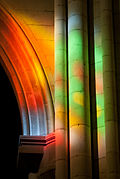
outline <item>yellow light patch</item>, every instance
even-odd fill
[[[101,114],[101,109],[98,105],[97,107],[97,118],[99,118]]]
[[[84,98],[83,93],[79,92],[76,92],[73,94],[73,98],[74,102],[82,106],[84,106]]]
[[[70,127],[76,125],[83,123],[83,119],[72,110],[70,109],[69,113],[70,119]]]

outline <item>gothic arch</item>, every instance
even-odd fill
[[[49,133],[54,131],[54,111],[53,102],[49,85],[46,74],[38,56],[31,43],[22,29],[16,21],[10,14],[9,12],[0,5],[0,53],[1,59],[0,57],[0,62],[8,75],[14,90],[18,103],[21,115],[21,118],[23,127],[22,132],[23,130],[23,135],[39,135],[43,136]]]

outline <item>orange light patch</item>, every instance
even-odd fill
[[[75,63],[74,61],[72,73],[75,75],[73,76],[77,76],[80,80],[83,80],[83,65],[79,62],[81,61],[76,61]]]
[[[103,79],[101,75],[102,74],[96,74],[96,93],[98,94],[103,93]]]

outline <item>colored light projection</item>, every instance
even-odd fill
[[[94,33],[95,41],[95,74],[96,90],[96,103],[97,119],[97,123],[98,139],[98,148],[99,158],[103,157],[104,155],[105,157],[105,124],[104,107],[104,99],[103,82],[103,69],[102,52],[101,37],[101,33],[97,31],[97,32]]]
[[[80,7],[81,7],[81,5],[77,6],[78,1],[72,2],[74,1],[70,1],[70,3],[68,7],[71,11],[68,12],[69,16],[68,21],[68,54],[69,76],[69,115],[70,137],[70,163],[71,177],[74,178],[86,175],[90,177],[90,156],[90,119],[89,112],[90,114],[89,101],[89,74],[88,55],[87,34],[87,33],[84,29],[86,25],[86,21],[83,16],[83,12]],[[81,167],[75,167],[79,164],[77,163],[84,163],[85,161],[88,162],[87,171],[83,170],[82,172]],[[74,7],[74,9],[72,9],[72,4]],[[83,166],[83,168],[86,167],[87,166]],[[78,10],[77,12],[75,11]]]
[[[17,97],[21,114],[23,124],[23,135],[45,135],[48,133],[53,132],[54,128],[54,123],[53,119],[54,113],[53,103],[49,84],[43,67],[39,58],[30,41],[16,21],[11,17],[9,13],[0,6],[0,48],[3,62],[8,72],[10,80],[11,80],[15,89],[15,94]],[[25,121],[29,121],[27,122],[25,124]],[[27,128],[25,125],[27,124]]]
[[[67,95],[67,89],[66,82],[67,78],[66,73],[66,54],[65,41],[62,37],[62,35],[59,35],[56,40],[55,53],[55,59],[57,59],[55,63],[55,68],[56,66],[55,73],[55,82],[56,84],[55,97],[57,104],[55,104],[56,108],[61,108],[58,110],[62,111],[65,111],[66,101],[65,99]]]
[[[56,146],[55,154],[56,158],[56,167],[55,174],[56,178],[60,178],[59,177],[63,178],[67,178],[67,161],[68,163],[67,156],[68,152],[67,139],[68,141],[67,132],[68,128],[67,123],[67,71],[66,52],[66,28],[65,9],[65,1],[61,0],[56,0],[54,1],[55,13],[55,25],[54,29],[55,41],[55,124]]]
[[[34,42],[34,46],[36,49],[40,57],[42,65],[43,65],[46,76],[48,79],[52,93],[53,97],[54,91],[54,51],[53,28],[53,22],[51,22],[53,19],[52,14],[53,16],[53,12],[50,12],[48,11],[47,15],[42,12],[37,14],[33,13],[33,17],[29,12],[29,10],[26,14],[23,10],[23,12],[17,12],[17,14],[14,14],[19,18],[21,15],[24,21],[22,26],[24,27],[26,33],[31,40],[32,38],[32,42]],[[37,18],[39,15],[39,19]],[[26,23],[27,25],[27,26],[25,25]],[[43,16],[44,14],[44,18]]]
[[[5,0],[1,3],[6,4],[3,6],[9,7],[10,12],[14,17],[27,35],[38,54],[45,72],[53,95],[54,91],[54,25],[53,27],[54,19],[53,10],[54,4],[53,6],[53,1],[46,0],[45,2],[41,1],[37,1],[35,2],[32,0],[29,1],[28,3],[17,0],[12,1],[12,2],[8,0]]]
[[[82,124],[84,120],[84,73],[83,56],[83,47],[82,38],[82,34],[81,30],[73,30],[69,32],[69,42],[68,46],[69,50],[69,96],[70,114],[70,126],[73,127],[71,126]]]
[[[70,126],[72,130],[72,127],[81,125],[89,125],[90,120],[89,115],[89,109],[90,109],[88,104],[89,102],[89,77],[88,58],[88,53],[87,44],[85,47],[85,45],[87,42],[84,38],[83,25],[83,20],[81,15],[78,14],[74,15],[76,14],[69,16],[68,25],[68,42],[69,68],[69,100]],[[87,34],[85,34],[85,35],[87,39]]]
[[[58,16],[56,16],[55,19],[56,23],[55,24],[55,120],[56,138],[56,145],[59,148],[61,149],[57,149],[62,151],[65,149],[63,149],[66,144],[66,131],[65,133],[67,126],[67,71],[66,64],[67,66],[66,59],[66,38],[65,33],[66,35],[65,28],[65,23],[63,19]],[[66,156],[61,156],[61,158],[64,158]],[[56,25],[57,23],[57,27]],[[56,157],[58,157],[57,155]],[[57,4],[56,5],[57,7]]]

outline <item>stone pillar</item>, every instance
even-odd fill
[[[107,179],[118,179],[119,177],[119,158],[118,139],[118,127],[117,123],[118,123],[117,119],[116,106],[116,98],[115,79],[115,60],[114,51],[113,30],[113,26],[112,7],[112,0],[102,0],[101,3],[101,14],[102,20],[101,24],[102,32],[102,48],[103,68],[103,77],[104,97],[104,101],[105,119],[105,123],[106,143],[106,159],[107,175]]]
[[[85,0],[80,0],[72,1],[74,0],[69,0],[68,3],[68,52],[69,74],[69,112],[70,134],[70,161],[71,179],[80,179],[78,178],[84,179],[91,178],[91,153],[90,120],[89,94],[89,76],[88,53],[88,38],[87,33],[88,35],[87,28],[87,1]]]
[[[55,178],[58,179],[67,179],[67,102],[66,98],[67,94],[66,83],[66,19],[65,4],[65,0],[55,0],[55,123],[56,143],[56,171]]]
[[[95,82],[94,82],[96,86],[96,108],[97,116],[96,114],[97,130],[98,149],[98,150],[99,174],[99,179],[105,179],[106,177],[106,149],[105,130],[105,123],[104,104],[104,99],[103,80],[103,68],[102,49],[102,44],[101,25],[101,0],[94,0],[94,46],[95,64]]]

